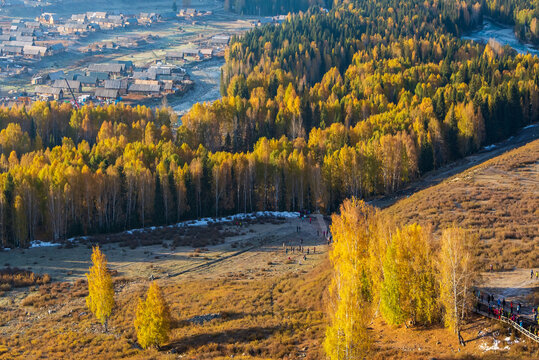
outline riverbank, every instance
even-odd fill
[[[466,40],[470,40],[482,43],[486,43],[491,39],[493,39],[502,45],[508,45],[520,54],[524,54],[528,53],[539,56],[539,50],[531,44],[521,42],[515,35],[512,26],[507,25],[496,22],[493,18],[485,17],[481,26],[481,27],[469,33],[462,35],[461,39]]]

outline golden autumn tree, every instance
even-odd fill
[[[436,316],[437,306],[436,295],[436,281],[431,248],[431,231],[416,224],[412,224],[398,229],[392,234],[389,246],[387,247],[383,265],[383,279],[380,292],[380,308],[382,316],[389,324],[400,324],[408,319],[422,323],[431,323]]]
[[[153,281],[148,289],[145,300],[140,299],[137,308],[134,324],[136,331],[138,341],[142,348],[147,348],[151,346],[159,346],[168,340],[168,335],[170,328],[170,313],[161,291],[157,283]]]
[[[460,330],[462,320],[471,306],[472,288],[474,280],[474,261],[465,230],[460,228],[449,228],[442,231],[439,265],[440,301],[444,309],[444,320],[445,326],[456,333],[461,341]]]
[[[330,259],[334,267],[334,276],[330,292],[333,301],[330,310],[331,321],[326,331],[324,346],[328,358],[332,360],[355,359],[362,359],[370,348],[370,341],[367,328],[372,319],[372,308],[371,304],[372,294],[369,278],[369,269],[367,263],[369,242],[371,238],[372,224],[375,217],[375,210],[361,201],[354,199],[345,201],[340,208],[340,215],[333,215],[331,229],[334,242],[330,255]]]
[[[107,332],[107,321],[111,314],[114,306],[114,291],[111,276],[107,266],[107,260],[103,252],[97,246],[93,248],[92,259],[93,266],[91,267],[86,275],[88,282],[89,295],[86,298],[86,303],[89,309],[104,326]]]

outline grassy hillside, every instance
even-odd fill
[[[482,249],[481,257],[487,267],[491,262],[496,268],[503,269],[515,267],[527,268],[539,265],[539,139],[526,145],[506,153],[454,176],[435,186],[428,188],[400,201],[384,211],[398,222],[407,223],[415,222],[432,224],[437,231],[454,223],[462,227],[470,229],[479,236]]]

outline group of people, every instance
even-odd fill
[[[519,301],[517,304],[512,301],[508,301],[504,298],[499,298],[495,299],[494,295],[485,293],[478,291],[477,294],[477,310],[481,311],[482,304],[488,304],[488,314],[499,319],[503,317],[511,320],[516,323],[521,327],[524,328],[524,321],[522,305]],[[532,310],[534,326],[530,326],[529,331],[538,336],[538,329],[537,325],[538,311],[538,307],[533,307]]]
[[[290,251],[293,255],[296,251],[299,253],[304,253],[307,255],[309,255],[311,253],[311,249],[310,248],[306,248],[302,245],[301,244],[298,246],[289,246],[291,247],[286,246],[283,242],[283,247],[285,250],[285,254],[289,255],[288,254]],[[316,247],[313,247],[312,249],[312,253],[315,254],[316,254]]]
[[[283,249],[286,255],[290,253],[295,254],[296,252],[299,254],[303,254],[303,261],[307,261],[307,255],[316,254],[316,246],[312,246],[312,251],[310,247],[304,247],[303,242],[303,238],[300,238],[299,245],[291,245],[289,246],[285,243],[283,243]],[[309,212],[300,212],[300,220],[308,220],[311,225],[312,223],[312,218]],[[299,233],[301,232],[301,226],[296,225],[296,232]],[[321,231],[317,230],[317,236],[320,236],[320,232]],[[323,231],[325,237],[326,235],[326,231]],[[289,255],[288,260],[292,260]],[[299,263],[301,265],[301,259]]]
[[[539,270],[536,270],[535,273],[535,277],[538,281],[539,279]],[[531,272],[530,279],[533,279],[534,275],[534,271],[532,268]]]

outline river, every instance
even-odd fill
[[[220,74],[221,68],[224,64],[224,59],[213,59],[208,61],[192,63],[185,66],[188,73],[195,84],[193,89],[176,101],[168,103],[180,116],[185,114],[196,102],[212,102],[220,98]]]
[[[514,34],[512,26],[508,26],[497,23],[485,17],[483,24],[480,28],[462,36],[461,38],[467,40],[473,40],[479,42],[486,43],[489,39],[493,39],[503,45],[509,45],[519,53],[524,54],[529,53],[535,55],[539,55],[539,50],[532,45],[524,43],[518,40]]]

